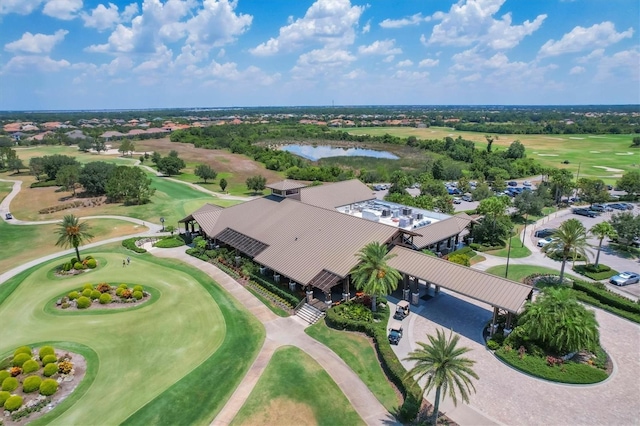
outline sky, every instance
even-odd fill
[[[193,0],[0,0],[0,110],[49,110],[275,106],[366,105],[516,105],[640,104],[640,1],[634,0]]]

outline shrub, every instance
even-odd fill
[[[4,406],[4,404],[9,397],[11,396],[10,392],[6,391],[0,391],[0,406]]]
[[[11,376],[11,374],[6,370],[0,370],[0,386],[4,379],[5,379]]]
[[[12,361],[12,365],[16,367],[22,367],[25,362],[31,359],[32,359],[32,354],[20,353],[14,357]]]
[[[169,236],[162,239],[158,241],[154,244],[155,247],[162,248],[171,248],[183,246],[186,242],[179,236],[172,236],[174,237]]]
[[[101,283],[97,285],[95,289],[101,293],[107,293],[111,291],[111,286],[107,283]]]
[[[35,360],[31,359],[30,359],[23,364],[23,372],[26,374],[34,372],[38,370],[39,370],[40,366]]]
[[[22,373],[22,369],[21,367],[13,366],[15,367],[11,367],[9,371],[11,377],[16,377]]]
[[[26,346],[21,346],[14,351],[14,357],[21,353],[23,353],[27,354],[31,356],[32,354],[32,350],[30,347]]]
[[[79,258],[78,260],[75,256],[74,258],[71,258],[69,262],[73,265],[78,262],[79,262]]]
[[[42,360],[42,364],[45,365],[57,362],[57,358],[55,355],[49,354],[50,355],[46,355]]]
[[[11,396],[5,401],[4,406],[5,410],[12,412],[17,410],[21,407],[23,403],[23,399],[22,397],[17,395],[12,395],[14,396]]]
[[[132,291],[129,289],[123,289],[123,290],[120,297],[126,299],[127,299],[131,298],[132,294]]]
[[[605,265],[600,265],[597,271],[593,264],[587,265],[575,265],[573,268],[574,271],[580,274],[588,277],[592,279],[597,281],[607,279],[613,276],[618,274],[618,271],[614,270],[609,267]]]
[[[110,294],[108,293],[102,293],[99,299],[99,303],[105,305],[103,304],[107,304],[111,303],[111,301],[112,299]]]
[[[73,363],[69,361],[66,360],[62,361],[58,364],[58,371],[62,374],[69,374],[73,368]]]
[[[143,292],[143,287],[141,285],[137,285],[133,287],[133,291],[136,292],[136,291]]]
[[[493,341],[492,339],[487,341],[487,348],[491,350],[496,350],[500,348],[500,344],[494,340]]]
[[[84,265],[80,262],[76,262],[73,267],[73,269],[78,270],[80,270],[85,269]]]
[[[117,295],[115,296],[121,297],[122,294],[125,289],[121,288],[117,288],[115,294]]]
[[[73,264],[69,262],[63,264],[62,269],[65,272],[67,272],[71,270],[73,266]]]
[[[574,281],[573,289],[585,293],[599,301],[603,304],[627,311],[633,313],[640,314],[640,305],[624,297],[609,291],[605,289],[601,289],[590,283],[579,280]]]
[[[42,361],[44,357],[48,355],[55,355],[55,351],[53,347],[51,346],[44,346],[40,348],[39,353],[39,357]]]
[[[95,258],[91,255],[87,255],[84,260],[86,261],[94,259]]]
[[[85,297],[89,298],[91,295],[93,290],[91,289],[84,289],[82,292],[82,296]]]
[[[28,376],[23,382],[23,391],[26,393],[30,393],[39,390],[42,380],[40,377],[36,376]]]
[[[74,300],[78,299],[79,296],[80,298],[80,293],[79,295],[78,291],[73,291],[69,293],[68,296],[70,300]]]
[[[88,283],[83,286],[83,290],[93,290],[94,288],[92,284]]]
[[[97,261],[94,259],[90,259],[86,261],[86,266],[90,269],[95,269],[97,265]]]
[[[58,388],[58,384],[56,380],[50,379],[44,379],[40,385],[39,390],[41,395],[48,396],[52,395],[56,392]]]
[[[127,289],[128,289],[128,284],[122,283],[118,286],[118,288]]]
[[[133,297],[137,300],[139,300],[143,298],[143,293],[140,291],[134,291],[133,293]]]
[[[64,309],[68,309],[70,306],[71,305],[67,302],[65,302],[61,304],[61,308]]]
[[[122,246],[137,253],[145,253],[148,251],[145,249],[137,246],[135,243],[139,238],[131,238],[122,241]]]
[[[465,266],[470,266],[469,256],[462,254],[453,254],[455,255],[450,255],[448,256],[448,260],[453,263],[459,264]]]
[[[90,295],[90,298],[93,300],[99,299],[102,293],[101,292],[97,290],[93,290]]]
[[[1,390],[11,392],[18,388],[19,383],[17,379],[14,377],[8,377],[3,380]]]
[[[59,367],[58,364],[54,363],[50,363],[46,365],[45,366],[43,370],[43,374],[45,377],[49,377],[58,372]]]
[[[84,309],[88,308],[91,304],[91,299],[87,298],[89,297],[81,296],[77,301],[77,305],[78,309]]]

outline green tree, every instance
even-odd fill
[[[617,187],[631,195],[635,198],[640,194],[640,170],[629,170],[623,174],[622,178],[617,181]]]
[[[173,225],[169,225],[165,227],[165,231],[168,232],[170,232],[171,236],[173,236],[173,234],[176,230],[176,227]]]
[[[46,156],[42,157],[43,172],[47,174],[49,180],[55,180],[58,172],[63,166],[79,166],[80,164],[76,159],[70,156],[55,154],[56,155]]]
[[[632,146],[635,147],[640,147],[640,137],[634,137],[632,140]]]
[[[29,170],[32,175],[36,178],[36,180],[40,181],[44,172],[44,162],[43,157],[32,157],[29,161]]]
[[[623,212],[612,216],[610,223],[615,230],[620,241],[627,244],[622,244],[622,248],[628,248],[628,244],[636,238],[640,238],[640,215],[635,215],[631,212]]]
[[[194,174],[202,179],[206,184],[208,179],[213,180],[216,178],[217,174],[212,167],[206,164],[198,164],[194,170]]]
[[[514,159],[525,158],[525,148],[523,144],[518,140],[512,142],[506,152],[505,157],[507,158]]]
[[[122,156],[125,156],[128,152],[131,156],[135,149],[135,145],[134,142],[128,139],[124,139],[121,143],[119,148],[118,151],[122,153]]]
[[[151,156],[151,162],[157,166],[162,157],[160,153],[156,151],[155,150]]]
[[[92,147],[98,154],[102,151],[106,151],[106,142],[102,138],[98,136],[93,139],[93,143]]]
[[[16,173],[20,173],[20,169],[26,168],[22,160],[16,156],[16,157],[12,158],[8,160],[7,165],[8,168],[16,171]]]
[[[253,191],[254,194],[258,192],[260,192],[264,190],[266,186],[266,178],[260,175],[256,175],[258,176],[252,176],[246,179],[246,185],[249,190]]]
[[[549,177],[550,191],[556,204],[559,204],[563,196],[567,196],[570,195],[574,187],[572,180],[574,175],[568,170],[564,169],[550,169],[549,173]]]
[[[447,197],[448,193],[447,189],[441,181],[437,181],[429,178],[430,179],[423,179],[420,184],[420,195],[427,195],[433,197]]]
[[[555,254],[561,257],[562,264],[560,272],[559,283],[563,282],[566,263],[567,259],[578,254],[587,257],[587,232],[585,228],[578,219],[570,219],[563,222],[558,229],[553,235],[553,240],[544,247],[547,254]]]
[[[157,165],[158,170],[165,175],[169,176],[176,175],[180,174],[181,170],[187,166],[183,160],[176,156],[169,155],[169,156],[161,158]]]
[[[84,188],[85,192],[91,195],[102,195],[106,194],[106,186],[109,179],[116,168],[115,164],[102,161],[96,161],[85,164],[84,166],[80,171],[78,181]]]
[[[407,373],[407,377],[413,377],[418,381],[426,377],[426,382],[423,393],[435,390],[434,407],[432,422],[433,426],[437,424],[441,394],[448,395],[457,407],[458,395],[463,402],[468,403],[470,393],[476,391],[471,379],[480,379],[472,368],[476,362],[463,356],[472,349],[458,346],[459,336],[450,331],[449,338],[446,337],[444,330],[438,329],[435,336],[427,335],[429,343],[417,342],[420,348],[412,352],[403,360],[415,362],[415,366]]]
[[[144,204],[148,202],[155,191],[151,186],[151,181],[139,167],[117,166],[111,174],[105,187],[107,197],[112,201],[117,202],[123,202],[126,204]]]
[[[588,202],[591,206],[595,203],[603,203],[609,200],[609,193],[606,185],[601,179],[596,179],[580,178],[577,183],[577,187],[579,192],[579,196],[582,200]]]
[[[596,224],[590,229],[590,233],[597,238],[599,241],[595,263],[596,268],[598,267],[602,244],[605,237],[614,238],[618,235],[617,234],[611,223],[605,221]]]
[[[363,247],[356,255],[360,261],[350,272],[356,289],[360,290],[372,297],[372,311],[376,311],[377,304],[376,303],[377,296],[383,296],[389,294],[397,288],[398,281],[401,279],[401,274],[395,269],[389,266],[387,262],[395,256],[388,253],[386,245],[376,242],[372,242]]]
[[[56,232],[59,237],[55,245],[66,248],[73,247],[75,250],[77,259],[80,260],[79,245],[83,244],[89,241],[93,238],[93,235],[89,232],[90,228],[87,222],[79,222],[79,218],[73,215],[65,215],[61,223],[59,223]]]
[[[557,355],[561,355],[586,349],[593,352],[599,345],[599,334],[598,325],[593,311],[587,309],[572,296],[568,288],[547,288],[542,294],[538,296],[535,302],[527,302],[523,313],[518,319],[518,326],[513,332],[514,336],[539,343],[548,351]]]
[[[525,226],[523,232],[522,248],[524,246],[524,239],[526,236],[526,231],[529,215],[540,215],[544,206],[544,200],[532,191],[523,191],[514,198],[514,206],[516,209],[518,214],[524,217],[525,221]]]
[[[219,182],[219,185],[223,193],[224,191],[225,193],[226,188],[228,184],[226,179],[225,178],[221,178]]]
[[[498,139],[498,136],[486,135],[485,134],[485,138],[487,142],[487,152],[491,153],[492,151],[492,145],[495,139]]]
[[[477,185],[475,190],[472,191],[473,200],[477,201],[481,201],[492,196],[493,194],[489,186],[486,182],[482,182]]]
[[[79,181],[79,175],[80,173],[79,166],[75,165],[66,165],[59,169],[56,175],[56,184],[60,186],[66,190],[71,190],[73,195],[76,195],[75,191],[76,185]]]

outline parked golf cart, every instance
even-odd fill
[[[403,333],[402,323],[398,321],[393,321],[390,326],[389,331],[388,340],[389,338],[389,343],[394,345],[398,345],[400,340],[401,340]]]
[[[408,301],[402,300],[403,301],[399,301],[396,307],[396,311],[394,315],[394,319],[398,320],[402,320],[408,316],[410,312],[410,305]]]

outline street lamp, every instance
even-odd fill
[[[166,231],[165,230],[164,225],[165,220],[163,216],[162,218],[161,216],[160,221],[162,225],[162,232]]]
[[[513,231],[513,229],[511,229],[509,230],[508,241],[508,253],[506,267],[505,274],[505,278],[509,277],[508,276],[509,263],[510,259],[511,243],[511,239]]]

